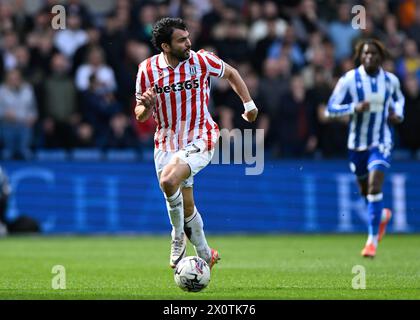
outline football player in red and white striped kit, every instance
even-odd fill
[[[220,258],[217,250],[211,249],[207,243],[203,228],[203,221],[195,205],[193,195],[193,177],[211,161],[214,151],[214,147],[219,137],[219,130],[208,110],[210,87],[210,77],[219,77],[227,80],[244,104],[243,118],[250,123],[256,120],[258,111],[242,78],[237,71],[212,53],[202,50],[195,52],[191,49],[191,43],[185,23],[180,18],[163,18],[154,25],[152,43],[161,53],[148,58],[140,64],[136,82],[136,106],[135,111],[136,119],[141,122],[147,120],[152,114],[157,124],[154,140],[155,146],[154,156],[156,170],[160,185],[165,197],[168,213],[172,227],[172,237],[170,259],[170,265],[173,269],[186,253],[186,238],[190,239],[198,256],[202,258],[212,267]]]

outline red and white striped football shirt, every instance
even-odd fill
[[[143,61],[139,66],[136,83],[136,94],[137,98],[150,87],[154,87],[157,94],[157,101],[154,109],[153,116],[157,124],[154,140],[155,148],[165,151],[177,151],[196,139],[204,139],[207,143],[207,147],[210,151],[214,146],[219,136],[219,128],[212,118],[208,110],[210,90],[210,76],[222,77],[225,69],[224,62],[214,54],[203,50],[196,52],[190,49],[190,57],[173,68],[166,63],[163,53],[154,56]]]

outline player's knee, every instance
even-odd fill
[[[173,191],[173,189],[176,189],[178,185],[177,186],[177,182],[175,178],[169,175],[165,176],[162,176],[160,179],[160,186],[162,190],[166,193],[167,192]]]

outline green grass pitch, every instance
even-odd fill
[[[181,291],[174,283],[173,272],[169,267],[169,236],[113,236],[79,237],[70,236],[58,237],[11,237],[0,239],[0,299],[140,299],[144,300],[195,299],[411,299],[420,299],[420,235],[387,235],[380,245],[375,259],[364,259],[359,255],[366,235],[284,235],[238,236],[209,236],[209,243],[220,251],[222,259],[214,268],[209,286],[200,293],[189,293]],[[53,265],[64,265],[66,273],[66,290],[52,290]],[[366,271],[366,289],[352,289],[352,279],[358,275],[351,272],[354,265],[362,265]],[[188,255],[193,255],[193,249],[189,244]]]

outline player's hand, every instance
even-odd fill
[[[138,100],[138,103],[143,105],[148,109],[152,108],[155,105],[156,101],[156,96],[157,96],[155,91],[154,88],[149,88],[144,92]]]
[[[361,113],[364,112],[369,111],[370,107],[370,103],[368,101],[364,101],[359,103],[358,103],[355,108],[355,112],[357,113]]]
[[[242,116],[246,121],[251,123],[255,121],[257,117],[258,113],[258,109],[256,108],[252,110],[244,113],[243,112]]]
[[[388,122],[394,125],[400,124],[403,120],[400,116],[396,115],[396,114],[393,108],[389,108],[388,115]]]

